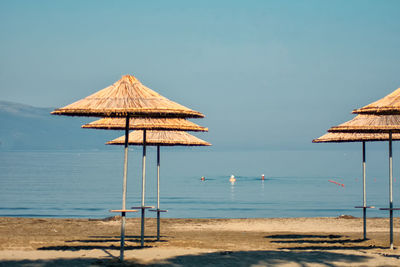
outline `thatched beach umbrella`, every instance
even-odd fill
[[[388,95],[378,100],[359,109],[354,110],[353,113],[358,114],[388,115],[400,115],[400,88],[399,88]],[[393,210],[400,210],[397,208],[393,208],[392,185],[392,133],[398,132],[398,123],[391,129],[386,129],[384,132],[389,133],[389,181],[390,179],[389,186],[389,208],[382,208],[382,210],[389,210],[390,214],[390,246],[393,250]],[[377,130],[377,132],[383,132],[381,131]]]
[[[129,75],[125,75],[118,81],[112,85],[84,98],[64,107],[55,110],[50,114],[58,115],[81,116],[112,117],[139,117],[143,118],[147,117],[162,118],[168,117],[173,118],[202,118],[205,116],[199,112],[190,109],[166,98],[140,83],[140,81],[133,76]]]
[[[164,97],[147,87],[143,85],[133,76],[129,75],[125,75],[118,81],[112,85],[93,94],[64,107],[54,110],[51,114],[56,115],[100,117],[116,117],[125,118],[125,134],[126,138],[125,147],[123,185],[123,196],[121,213],[122,217],[121,224],[121,250],[120,259],[123,260],[124,252],[125,216],[126,208],[126,186],[127,166],[128,144],[129,125],[130,117],[150,117],[161,118],[165,117],[178,118],[202,118],[204,115],[172,101]]]
[[[389,210],[390,224],[390,248],[393,249],[393,210],[400,210],[399,208],[393,208],[393,170],[392,151],[392,147],[393,133],[400,133],[400,129],[399,125],[400,121],[400,115],[387,115],[387,113],[378,113],[381,115],[373,114],[361,114],[357,116],[351,120],[337,126],[330,128],[327,132],[335,132],[358,133],[375,133],[388,134],[389,148],[389,208],[381,208],[381,210]],[[380,109],[384,110],[383,105]]]
[[[369,208],[375,208],[372,206],[367,206],[366,189],[366,156],[365,143],[375,141],[388,141],[388,137],[387,134],[381,133],[357,133],[335,132],[329,132],[324,135],[318,138],[313,140],[313,143],[333,143],[356,142],[362,142],[362,165],[363,187],[363,206],[356,206],[356,208],[363,208],[363,237],[365,241],[367,237],[366,220],[366,210]],[[394,134],[393,137],[394,140],[400,140],[400,134]]]
[[[133,131],[129,136],[129,145],[141,145],[146,144],[152,146],[157,146],[157,206],[155,212],[157,212],[157,240],[160,240],[160,213],[166,211],[161,209],[160,208],[160,146],[210,146],[211,144],[196,137],[185,132],[179,131],[148,131],[148,135],[144,138],[141,131]],[[106,143],[112,145],[122,145],[125,141],[125,137],[123,136]],[[143,235],[142,238],[143,241]]]
[[[208,131],[208,128],[203,127],[196,124],[187,120],[180,118],[130,118],[129,129],[134,130],[143,130],[143,137],[140,138],[143,140],[147,140],[146,135],[148,130],[177,131]],[[145,206],[145,188],[146,150],[146,142],[141,142],[140,145],[143,145],[142,170],[142,199],[141,206],[135,208],[141,209],[141,246],[144,247],[144,235],[145,209],[154,208],[150,206]],[[105,129],[110,130],[115,130],[124,129],[124,119],[116,118],[104,118],[84,125],[81,128]]]
[[[378,100],[359,109],[354,110],[353,113],[358,114],[366,114],[387,115],[400,115],[400,88],[399,88],[388,95]]]

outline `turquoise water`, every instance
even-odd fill
[[[351,215],[361,217],[361,210],[353,208],[362,204],[362,184],[358,151],[344,154],[340,151],[327,152],[321,151],[295,151],[287,152],[277,151],[217,152],[210,150],[204,150],[196,153],[195,149],[187,149],[175,150],[167,149],[162,151],[161,174],[161,207],[169,211],[163,217],[180,218],[233,218],[256,217],[302,217]],[[26,151],[0,152],[0,216],[49,217],[78,217],[101,218],[114,215],[107,210],[121,208],[123,154],[121,149],[101,151]],[[388,206],[388,186],[385,163],[383,159],[371,167],[372,176],[368,177],[368,204],[383,207]],[[127,207],[140,205],[141,197],[141,152],[137,149],[131,149],[129,156],[128,188]],[[147,160],[146,205],[156,205],[155,150],[150,148]],[[378,217],[387,216],[386,212],[373,209],[368,211],[369,216]],[[398,180],[394,182],[395,207],[398,193]],[[238,180],[233,185],[228,181],[231,174],[235,175]],[[374,169],[378,163],[382,165],[380,173]],[[344,187],[332,183],[327,180],[343,183]],[[200,176],[205,176],[207,181],[201,181]],[[266,181],[260,180],[264,172]],[[337,159],[333,165],[332,159]]]

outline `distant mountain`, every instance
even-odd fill
[[[49,114],[55,108],[40,108],[27,105],[4,101],[0,101],[0,149],[19,149],[75,149],[79,148],[84,149],[100,149],[105,148],[104,142],[123,135],[123,131],[110,131],[102,130],[82,129],[81,125],[97,119],[95,118],[56,116]]]

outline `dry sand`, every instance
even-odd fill
[[[288,218],[254,219],[162,219],[162,237],[160,243],[155,240],[155,219],[146,219],[146,248],[140,248],[140,219],[127,219],[125,264],[118,263],[119,249],[120,221],[116,220],[64,219],[17,218],[2,217],[0,221],[0,266],[158,266],[400,266],[400,252],[397,248],[389,250],[389,219],[373,218],[368,220],[368,240],[362,240],[362,220],[358,218]],[[395,218],[395,247],[400,246],[400,234],[397,230],[400,222],[399,218]]]

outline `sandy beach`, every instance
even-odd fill
[[[123,265],[132,266],[400,266],[400,234],[398,230],[399,218],[395,218],[395,250],[389,250],[388,218],[372,218],[368,220],[368,240],[362,241],[362,218],[279,218],[257,219],[162,219],[162,240],[157,242],[154,235],[156,230],[155,219],[146,219],[146,248],[140,248],[140,219],[130,217],[127,221],[126,260]],[[0,266],[97,266],[122,265],[118,262],[119,250],[120,221],[118,217],[102,219],[62,219],[1,217],[0,222]]]

